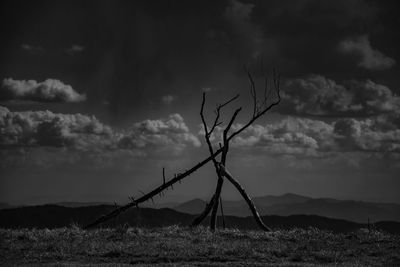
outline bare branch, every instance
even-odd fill
[[[223,178],[219,170],[219,165],[215,158],[212,159],[215,168],[218,179],[216,190],[214,196],[214,202],[212,207],[211,222],[211,230],[215,230],[216,224],[218,205],[223,183]],[[210,133],[214,130],[215,126],[218,122],[219,117],[221,108],[228,104],[234,100],[238,97],[238,95],[221,105],[218,106],[217,111],[217,116],[213,126],[209,132],[207,128],[207,124],[205,120],[204,113],[204,109],[206,93],[204,91],[203,96],[202,103],[200,111],[200,115],[202,120],[205,131],[205,136],[206,142],[208,146],[210,154],[212,155],[214,154],[212,145],[210,139]],[[234,114],[235,118],[240,109]],[[209,207],[206,207],[205,213]]]
[[[221,195],[222,188],[224,180],[223,177],[219,171],[218,173],[218,180],[215,194],[214,195],[214,203],[211,214],[211,219],[210,224],[211,230],[215,230],[215,229],[217,225],[217,214],[219,203],[219,202]]]
[[[215,194],[214,194],[210,201],[206,206],[203,212],[192,222],[192,226],[197,226],[204,220],[211,210],[214,205],[215,198]]]
[[[215,154],[214,153],[212,145],[210,139],[210,133],[208,130],[207,124],[204,115],[204,109],[206,94],[206,92],[203,92],[202,102],[200,112],[201,120],[202,120],[205,133],[205,138],[210,154],[211,155]],[[215,158],[212,158],[212,160],[216,169],[217,171],[218,169],[218,164]]]
[[[244,68],[248,76],[250,83],[250,91],[253,101],[253,118],[256,115],[257,111],[257,95],[256,90],[255,83],[250,72],[244,64]]]
[[[228,133],[230,129],[233,124],[234,121],[241,110],[243,108],[240,108],[236,109],[229,122],[227,126],[224,130],[224,135],[228,135],[226,134]]]
[[[268,85],[268,76],[265,76],[264,93],[264,97],[263,101],[260,106],[262,110],[267,104],[267,102],[269,98],[272,91]]]
[[[163,184],[165,184],[165,179],[166,181],[165,174],[165,169],[163,166],[162,170],[163,180]]]
[[[216,110],[214,111],[216,115],[214,122],[209,132],[209,136],[214,131],[216,127],[222,124],[222,122],[219,122],[220,114],[221,109],[225,106],[237,99],[239,96],[239,94],[238,94],[232,98],[224,103],[222,104],[217,105]]]
[[[224,103],[221,105],[220,104],[220,109],[229,104],[235,100],[241,95],[238,94],[236,95],[229,100]]]
[[[224,165],[221,164],[220,169],[221,169],[221,173],[233,184],[240,193],[247,203],[257,223],[260,227],[262,229],[265,231],[271,231],[271,229],[264,224],[252,200],[247,194],[246,192],[237,180],[225,169]]]
[[[223,227],[224,230],[225,228],[225,220],[223,208],[221,195],[220,197],[220,207],[222,219]]]
[[[229,143],[228,138],[227,136],[230,129],[239,112],[241,111],[241,108],[237,108],[239,109],[236,109],[229,122],[226,128],[224,129],[223,134],[223,139],[224,147],[222,153],[221,159],[221,163],[225,165],[226,163],[226,159],[229,148]],[[220,146],[221,148],[221,143]]]
[[[279,78],[280,76],[276,74],[275,69],[273,73],[274,87],[275,91],[278,99],[274,102],[271,103],[271,104],[264,107],[254,115],[252,117],[247,123],[238,130],[230,135],[228,138],[228,141],[232,140],[232,138],[239,134],[247,128],[252,124],[259,118],[265,114],[267,112],[273,107],[279,104],[281,100],[280,93],[280,87],[279,89],[280,83]],[[250,79],[251,84],[255,84],[252,78],[250,78]],[[251,74],[249,74],[249,77],[251,77]]]
[[[218,207],[218,205],[216,202],[220,197],[221,192],[223,183],[223,179],[218,178],[218,182],[216,188],[216,190],[212,197],[210,201],[206,206],[203,212],[192,222],[192,226],[196,226],[200,224],[207,216],[211,211],[212,209],[211,224],[211,229],[215,231],[216,223],[216,214],[214,214],[215,207],[219,208]]]

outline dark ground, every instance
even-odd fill
[[[234,229],[220,230],[214,233],[204,227],[194,228],[185,228],[174,226],[153,229],[122,227],[91,230],[87,231],[74,226],[50,230],[46,229],[18,229],[14,230],[0,229],[0,266],[20,265],[35,266],[122,266],[128,264],[170,266],[316,266],[324,265],[333,266],[400,266],[400,236],[396,234],[389,234],[381,231],[362,229],[349,233],[335,233],[314,228],[285,230],[279,230],[268,233],[257,231],[242,231]]]

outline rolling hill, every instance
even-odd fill
[[[88,206],[75,208],[71,207],[65,207],[54,205],[44,205],[40,206],[31,206],[0,210],[0,228],[57,228],[69,226],[75,224],[83,226],[94,220],[94,219],[115,209],[115,206],[111,205]],[[180,212],[166,208],[159,209],[143,208],[138,209],[133,208],[106,223],[101,227],[113,227],[127,224],[131,226],[147,227],[148,228],[175,225],[189,226],[192,221],[196,216]],[[263,220],[274,229],[290,229],[296,227],[302,228],[315,227],[320,229],[338,232],[348,232],[367,227],[368,225],[345,220],[328,218],[314,215],[302,215],[280,216],[273,215],[269,216],[263,216]],[[247,229],[258,229],[252,217],[247,217],[225,216],[226,227],[230,228]],[[378,222],[371,226],[380,229],[393,233],[400,233],[400,222]],[[207,219],[203,224],[208,225]]]
[[[368,219],[372,222],[383,221],[396,221],[400,222],[400,205],[388,203],[376,203],[347,200],[339,200],[327,198],[314,198],[293,194],[286,194],[279,196],[273,196],[257,197],[253,199],[261,215],[278,215],[285,216],[301,214],[310,215],[315,215],[352,221],[362,223],[366,223]],[[250,216],[251,214],[247,205],[244,201],[223,201],[224,214],[242,217]],[[175,210],[191,214],[197,214],[201,213],[207,203],[200,199],[195,199],[173,207]]]

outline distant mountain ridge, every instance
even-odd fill
[[[116,206],[110,205],[104,205],[69,208],[55,205],[44,205],[40,206],[30,206],[0,210],[0,228],[53,228],[66,227],[76,224],[82,226],[86,225],[102,215],[114,210]],[[265,223],[273,229],[307,228],[312,227],[335,232],[349,232],[368,227],[379,229],[392,233],[400,233],[400,222],[380,222],[369,225],[344,220],[328,218],[314,215],[302,215],[280,216],[270,215],[272,216],[261,216]],[[108,221],[100,227],[114,227],[120,225],[126,225],[144,227],[160,227],[172,225],[190,226],[191,223],[196,216],[180,212],[166,208],[159,209],[145,208],[132,208],[113,219]],[[247,229],[258,229],[258,228],[252,217],[245,217],[225,216],[226,227],[230,228]],[[209,224],[209,217],[203,222],[204,226]],[[220,216],[217,222],[221,222]]]
[[[2,209],[6,209],[13,208],[13,206],[9,204],[4,202],[0,202],[0,211]]]
[[[304,215],[314,215],[332,218],[348,220],[360,223],[383,221],[395,221],[400,222],[400,204],[388,203],[378,203],[348,200],[339,200],[331,198],[314,198],[290,193],[276,196],[270,195],[252,198],[258,210],[261,215],[273,215],[286,216],[303,214]],[[204,200],[197,198],[182,203],[174,202],[154,204],[150,202],[145,203],[142,207],[155,208],[170,208],[180,212],[194,215],[202,212],[206,204]],[[251,214],[247,205],[244,201],[240,200],[237,201],[227,200],[222,202],[225,215],[230,215],[240,217],[250,216]],[[113,203],[101,202],[60,202],[49,205],[56,205],[66,207],[86,207],[102,205],[113,205]],[[16,207],[5,203],[1,203],[0,209],[9,209]]]
[[[391,203],[376,203],[347,200],[340,200],[329,198],[313,198],[289,193],[279,196],[273,196],[255,197],[253,200],[258,210],[261,215],[278,215],[285,216],[302,214],[307,215],[315,215],[352,221],[362,223],[366,223],[368,219],[372,222],[383,221],[396,221],[400,222],[400,205]],[[250,216],[251,214],[247,205],[244,201],[223,201],[223,207],[225,215],[239,216],[241,217]],[[198,214],[202,212],[207,202],[200,199],[195,199],[176,206],[172,208],[178,211],[191,214]]]

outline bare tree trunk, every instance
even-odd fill
[[[210,224],[211,230],[215,230],[217,226],[217,215],[220,197],[222,189],[223,184],[223,180],[222,175],[219,175],[217,184],[216,191],[214,197],[215,200],[214,203],[211,215],[211,219]]]
[[[214,150],[210,140],[210,137],[215,128],[220,124],[219,120],[220,114],[221,109],[226,105],[235,100],[239,96],[237,95],[228,101],[221,105],[218,105],[216,112],[216,117],[212,126],[210,130],[208,130],[206,120],[204,114],[204,109],[206,98],[206,94],[207,93],[203,92],[202,102],[200,111],[200,115],[202,120],[205,134],[204,134],[207,145],[209,149],[210,155],[214,155]],[[217,214],[220,195],[223,183],[223,178],[219,169],[219,164],[214,156],[212,159],[218,179],[216,190],[214,195],[214,199],[213,208],[211,216],[210,225],[211,230],[215,230],[216,226]],[[226,153],[226,149],[221,147],[222,151],[222,154]]]
[[[222,199],[220,196],[220,205],[222,220],[223,229],[225,229],[225,220],[223,208]]]
[[[218,182],[216,192],[215,194],[216,200],[213,207],[210,224],[211,230],[215,230],[217,226],[217,214],[218,210],[219,202],[221,198],[221,194],[223,182],[223,177],[220,166],[224,166],[226,161],[228,150],[229,152],[229,144],[227,136],[228,132],[232,125],[241,108],[240,108],[236,110],[227,126],[223,132],[223,138],[224,146],[220,144],[220,149],[222,149],[221,160],[220,164],[215,161],[214,160],[214,164],[216,165],[216,170],[218,177]],[[222,210],[222,205],[221,208]]]
[[[206,206],[203,212],[192,222],[192,226],[197,226],[204,220],[211,210],[214,205],[215,198],[215,194],[214,194],[210,201]]]
[[[262,230],[267,231],[271,231],[271,229],[264,224],[251,198],[249,197],[244,189],[236,179],[234,179],[232,175],[222,166],[221,165],[221,170],[223,175],[233,184],[240,193],[247,203],[257,223]]]

